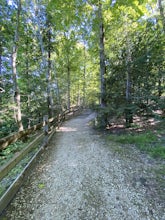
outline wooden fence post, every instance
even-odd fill
[[[44,137],[45,135],[44,139],[44,143],[43,143],[45,147],[47,146],[48,142],[48,135],[49,127],[48,123],[49,123],[48,119],[48,115],[46,115],[43,117],[44,127]]]
[[[58,116],[58,128],[59,130],[61,119],[61,113],[59,113]]]

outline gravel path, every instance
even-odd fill
[[[132,147],[124,149],[112,143],[108,143],[103,135],[91,129],[89,125],[89,121],[94,118],[94,114],[87,111],[81,115],[66,122],[55,135],[48,147],[47,151],[42,157],[42,161],[38,164],[5,213],[0,219],[11,220],[104,220],[165,220],[165,215],[163,211],[165,207],[163,203],[157,197],[157,191],[154,186],[154,173],[150,172],[154,164],[151,158],[145,158],[135,149],[131,151]]]

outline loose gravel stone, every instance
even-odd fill
[[[151,167],[155,166],[154,162],[149,163],[152,159],[142,156],[138,150],[130,147],[125,148],[109,142],[99,133],[93,130],[89,125],[90,120],[94,118],[95,114],[88,111],[83,114],[64,123],[51,141],[46,151],[26,182],[1,218],[1,219],[18,220],[98,220],[165,220],[165,207],[163,202],[159,198],[158,192],[154,184],[155,182],[154,174]]]

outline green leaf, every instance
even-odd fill
[[[45,186],[45,184],[43,183],[39,183],[38,186],[39,189],[43,189]]]

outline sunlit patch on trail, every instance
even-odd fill
[[[77,148],[79,149],[84,147],[82,145],[78,145]]]
[[[73,162],[69,163],[69,166],[72,167],[77,167],[79,165],[77,163]]]
[[[59,131],[67,132],[76,131],[77,131],[77,128],[67,127],[60,127]]]

